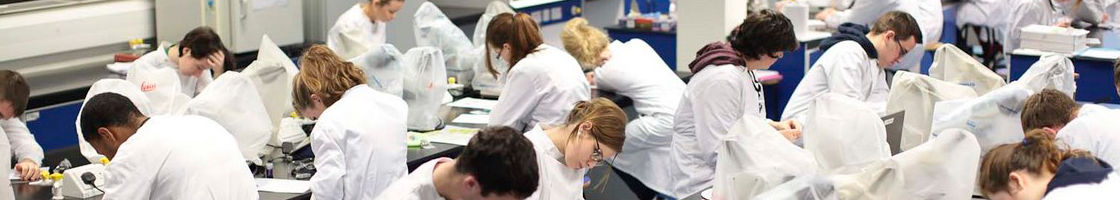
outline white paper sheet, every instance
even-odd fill
[[[272,7],[278,7],[285,6],[288,4],[288,0],[254,0],[249,3],[252,4],[253,11],[257,11],[265,9]]]
[[[1090,48],[1083,51],[1078,54],[1079,56],[1096,58],[1113,60],[1119,58],[1120,58],[1120,50],[1104,48]]]
[[[440,131],[433,131],[428,135],[428,141],[433,142],[460,145],[466,146],[469,142],[472,137],[480,130],[476,128],[470,128],[454,126],[449,125]]]
[[[277,179],[265,178],[256,178],[255,180],[258,190],[263,192],[286,193],[304,193],[309,191],[310,187],[310,181],[296,180]]]
[[[452,102],[446,105],[453,107],[467,108],[474,109],[491,110],[497,104],[498,100],[492,100],[472,98],[464,98],[457,101]]]
[[[489,115],[473,114],[461,114],[452,121],[452,123],[473,124],[488,124],[489,122]]]

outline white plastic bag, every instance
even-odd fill
[[[152,116],[151,102],[145,94],[140,91],[139,87],[127,81],[119,79],[104,79],[96,81],[90,88],[83,101],[82,106],[83,109],[85,104],[92,97],[98,94],[110,92],[120,94],[131,101],[141,114],[148,116]],[[80,109],[79,114],[75,121],[75,126],[81,154],[85,157],[92,163],[100,163],[99,160],[106,157],[97,152],[84,138],[80,123],[81,119],[80,114],[82,109]]]
[[[403,98],[408,105],[408,129],[421,131],[434,130],[441,122],[439,111],[443,97],[447,90],[447,82],[443,80],[447,77],[441,51],[433,47],[419,47],[408,50],[404,57],[404,75],[409,78],[405,79],[404,86]]]
[[[981,148],[981,152],[985,152],[993,147],[1002,144],[1021,141],[1024,137],[1021,123],[1020,114],[1025,101],[1033,92],[1017,84],[1013,83],[973,99],[961,101],[948,101],[939,103],[935,106],[935,110],[931,127],[931,137],[937,137],[942,131],[950,129],[961,129],[974,134]],[[946,111],[942,104],[955,104],[953,109]]]
[[[919,74],[900,71],[894,76],[887,103],[887,113],[894,113],[905,110],[905,115],[900,147],[904,151],[919,145],[929,139],[930,128],[932,121],[932,116],[935,103],[945,100],[976,98],[976,94],[971,88],[935,79]]]
[[[1006,83],[1002,77],[987,68],[976,59],[951,44],[945,44],[938,48],[934,56],[934,60],[929,70],[929,76],[941,80],[959,84],[972,88],[978,95],[983,95],[990,91],[1004,86]]]
[[[1076,88],[1076,84],[1074,78],[1074,67],[1071,61],[1063,55],[1057,54],[1049,54],[1041,57],[1038,62],[1034,63],[1021,77],[1011,84],[1024,84],[1026,88],[1031,90],[1035,93],[1039,92],[1043,89],[1055,89],[1060,91],[1073,98]]]
[[[267,35],[262,37],[260,49],[256,60],[240,73],[250,80],[256,88],[259,95],[260,99],[265,100],[264,105],[272,125],[271,132],[276,132],[280,123],[281,118],[289,115],[294,111],[291,94],[292,88],[292,80],[298,71],[293,62],[279,48],[276,44],[271,41]]]
[[[269,141],[269,145],[280,147],[286,142],[293,144],[293,150],[298,149],[310,144],[308,133],[303,130],[302,126],[306,124],[313,123],[307,119],[301,118],[286,117],[281,120],[276,136],[273,139]]]
[[[828,170],[854,164],[862,164],[886,159],[892,155],[886,140],[886,132],[884,124],[880,116],[863,102],[842,95],[831,93],[826,93],[816,97],[807,112],[808,121],[803,128],[804,147],[813,154],[822,170]]]
[[[248,94],[258,94],[257,90],[249,78],[237,72],[226,72],[212,83],[209,87],[189,102],[185,114],[202,116],[211,119],[224,127],[235,139],[243,157],[247,160],[259,165],[262,164],[260,158],[261,154],[272,135],[272,125],[262,100],[258,95],[244,95]]]
[[[474,76],[470,84],[475,90],[479,90],[482,94],[496,96],[501,92],[505,80],[504,76],[508,71],[509,68],[505,62],[496,58],[493,51],[488,57],[485,53],[489,49],[485,43],[486,31],[490,21],[495,16],[502,13],[514,13],[514,10],[507,4],[501,1],[493,1],[487,5],[487,8],[476,24],[472,39],[475,48],[473,51],[477,60],[473,68]],[[488,59],[498,72],[497,77],[489,72],[485,63]]]
[[[403,69],[402,67],[403,57],[396,47],[390,44],[375,45],[364,54],[348,60],[363,70],[368,80],[368,85],[373,89],[400,97],[403,90]]]
[[[442,51],[442,56],[445,60],[446,72],[449,77],[455,77],[459,80],[470,81],[473,77],[473,68],[478,60],[474,52],[474,47],[471,42],[459,27],[452,23],[439,8],[430,2],[423,2],[414,15],[413,27],[417,46],[426,46],[435,47]]]
[[[768,124],[766,120],[750,115],[745,115],[729,129],[729,138],[723,141],[717,151],[718,156],[713,186],[715,199],[733,200],[740,199],[750,199],[756,195],[775,187],[803,174],[812,174],[817,172],[816,163],[810,152],[795,145],[784,137]]]
[[[142,92],[147,96],[151,103],[152,115],[174,115],[181,114],[187,103],[191,98],[181,92],[182,88],[177,70],[172,68],[161,68],[149,69],[141,67],[131,67],[125,80],[139,87]]]
[[[908,199],[970,199],[974,190],[980,156],[980,147],[972,133],[959,129],[948,129],[940,133],[938,137],[929,139],[930,141],[890,158],[898,163],[904,178],[904,190]]]
[[[846,166],[820,174],[809,174],[803,175],[762,194],[753,199],[769,200],[786,199],[817,200],[867,200],[910,199],[903,191],[904,178],[903,173],[898,164],[892,160],[880,160],[875,162]]]

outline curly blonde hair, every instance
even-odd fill
[[[608,36],[600,30],[589,25],[586,19],[577,17],[567,22],[561,34],[562,41],[567,52],[573,56],[580,63],[584,70],[589,70],[597,66],[600,55],[604,50],[605,52],[610,41]]]

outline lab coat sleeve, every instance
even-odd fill
[[[1020,47],[1020,40],[1021,28],[1034,24],[1047,25],[1051,25],[1053,24],[1043,23],[1043,13],[1035,12],[1035,7],[1028,3],[1019,3],[1011,12],[1009,23],[1009,30],[1007,30],[1006,43],[1004,50],[1004,52],[1012,52]]]
[[[511,70],[504,90],[493,110],[490,115],[489,125],[494,126],[508,126],[516,130],[524,131],[528,129],[528,125],[529,118],[545,91],[537,87],[537,77],[531,75],[522,70]]]
[[[9,119],[0,121],[0,125],[7,134],[10,142],[13,154],[20,161],[25,159],[30,160],[40,165],[44,155],[43,150],[36,141],[34,137],[30,132],[25,123],[16,118]]]
[[[332,124],[318,124],[311,134],[312,143],[311,141],[312,150],[315,154],[314,166],[317,170],[316,174],[311,178],[311,189],[314,199],[343,199],[346,189],[343,178],[346,174],[346,162],[342,147],[337,137],[343,130],[339,130],[339,126]]]
[[[864,25],[868,25],[882,15],[882,14],[894,9],[898,3],[896,0],[857,0],[851,8],[843,11],[838,11],[833,15],[824,20],[829,28],[835,28],[844,23],[849,22]]]
[[[725,79],[723,80],[714,81],[703,85],[698,85],[705,89],[696,91],[693,95],[697,98],[693,102],[692,106],[695,114],[695,133],[700,147],[703,148],[700,152],[704,152],[704,160],[709,161],[716,161],[716,150],[723,138],[728,135],[727,131],[737,119],[741,118],[744,112],[742,99],[738,98],[742,96],[740,87],[735,87],[742,83],[738,82],[733,79]]]
[[[861,80],[872,77],[865,77],[862,71],[864,70],[863,60],[866,56],[853,52],[856,51],[863,51],[853,43],[842,43],[833,48],[836,50],[844,50],[842,54],[835,56],[830,56],[831,59],[827,60],[824,67],[826,74],[829,92],[838,94],[855,99],[863,100],[866,95],[861,93],[861,87],[867,87],[864,82],[868,82],[873,80]],[[837,48],[844,48],[846,49],[835,49]],[[851,49],[844,47],[856,48]]]

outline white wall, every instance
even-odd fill
[[[719,41],[723,41],[727,34],[745,18],[747,10],[746,7],[747,0],[690,0],[677,2],[678,19],[677,36],[677,71],[689,71],[688,64],[695,59],[695,52],[708,43]]]

